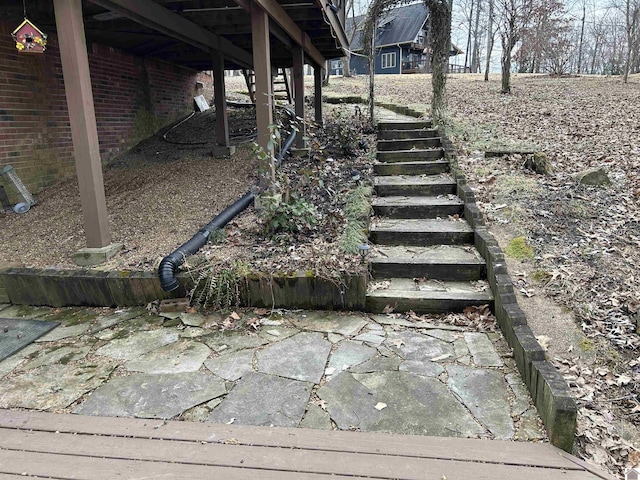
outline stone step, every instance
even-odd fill
[[[423,176],[410,175],[406,176],[402,175],[398,176],[383,176],[374,178],[374,183],[377,196],[433,196],[455,194],[457,186],[453,178],[446,174]]]
[[[373,199],[372,204],[375,214],[382,217],[409,219],[413,218],[417,219],[426,218],[446,217],[463,214],[464,203],[460,198],[454,195],[448,196],[396,196],[378,197]]]
[[[388,288],[370,290],[367,295],[366,302],[367,311],[381,313],[390,306],[394,312],[405,312],[411,310],[418,314],[427,313],[443,313],[452,311],[459,312],[470,306],[487,304],[492,305],[493,297],[487,285],[483,283],[482,288],[477,284],[469,282],[452,282],[428,281],[417,283],[412,279],[406,278],[391,278],[385,280],[389,282]],[[381,281],[370,283],[370,287],[379,286]]]
[[[441,148],[432,148],[430,149],[418,149],[394,151],[378,151],[376,157],[379,162],[407,162],[423,160],[430,160],[444,158],[444,150]]]
[[[387,130],[405,130],[428,129],[432,129],[432,123],[429,119],[429,121],[384,121],[378,123],[378,128],[380,131]]]
[[[390,163],[380,163],[374,164],[374,173],[377,175],[431,175],[448,172],[449,170],[449,161],[445,160],[437,160],[433,161],[400,162]]]
[[[370,238],[372,242],[381,245],[405,245],[426,246],[443,244],[448,245],[472,244],[474,240],[474,231],[467,222],[460,220],[422,219],[380,219],[370,226]]]
[[[380,130],[378,133],[378,139],[383,140],[407,139],[416,138],[429,138],[438,137],[439,133],[437,129],[411,129],[409,130]]]
[[[395,277],[406,278],[419,278],[434,279],[444,281],[469,281],[483,279],[486,275],[486,263],[474,246],[442,245],[425,247],[413,246],[375,246],[369,259],[372,275],[376,278],[391,278]]]
[[[388,140],[378,140],[377,145],[377,151],[402,151],[418,149],[422,150],[441,146],[441,141],[440,137],[432,137],[434,138],[410,139]]]

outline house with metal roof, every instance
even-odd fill
[[[427,40],[429,11],[423,2],[399,6],[387,12],[379,18],[376,25],[375,46],[375,74],[396,74],[428,72],[429,64],[427,52],[428,44]],[[355,74],[368,74],[368,60],[363,49],[362,31],[366,15],[360,15],[352,18],[348,18],[346,23],[347,37],[351,39],[350,44],[350,71]],[[340,75],[344,73],[343,59],[336,59],[331,62],[331,74]],[[462,53],[458,48],[452,45],[450,55],[456,55]]]

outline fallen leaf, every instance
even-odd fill
[[[387,404],[382,402],[378,402],[375,406],[374,408],[380,411],[386,408],[387,408]]]
[[[382,313],[387,314],[391,313],[393,312],[395,307],[391,307],[390,305],[387,305],[383,308]]]
[[[443,360],[448,358],[451,357],[451,354],[444,354],[433,358],[431,358],[431,361],[435,362]]]

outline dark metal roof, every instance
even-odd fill
[[[83,1],[83,12],[87,40],[113,47],[141,56],[151,56],[199,70],[211,70],[211,54],[186,43],[130,20],[88,1]],[[252,53],[251,23],[249,13],[232,0],[153,0],[158,4],[209,31],[227,39],[247,52]],[[343,55],[339,42],[334,36],[319,0],[276,0],[303,32],[307,33],[316,49],[327,59],[337,58]],[[272,63],[274,67],[288,67],[292,66],[291,39],[272,21],[274,26],[270,36]],[[52,0],[27,0],[27,14],[44,32],[54,33],[56,28]],[[23,0],[0,0],[0,20],[15,21],[17,26],[23,18]],[[232,61],[227,59],[224,66],[228,69],[240,68]]]
[[[377,23],[375,45],[379,47],[387,45],[404,44],[413,42],[427,19],[428,15],[428,10],[423,2],[419,3],[397,7],[384,14],[379,18]],[[347,19],[347,26],[346,24],[347,35],[350,39],[353,32],[354,24],[357,30],[351,43],[351,50],[356,51],[362,49],[362,26],[364,23],[364,15]]]
[[[420,2],[415,4],[400,6],[386,12],[378,19],[376,31],[375,46],[380,47],[389,45],[406,44],[413,43],[424,24],[424,30],[428,30],[427,20],[429,15],[428,9],[424,3]],[[352,38],[350,45],[350,51],[360,51],[363,47],[362,30],[365,19],[365,14],[354,17],[347,18],[345,30],[348,38]],[[456,55],[463,52],[452,43],[450,55]]]

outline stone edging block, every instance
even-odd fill
[[[576,427],[577,407],[566,382],[560,373],[546,360],[545,353],[527,323],[526,315],[517,303],[512,281],[506,267],[504,254],[495,239],[486,228],[482,214],[476,204],[474,191],[469,187],[462,171],[458,168],[452,142],[440,131],[440,135],[445,152],[445,158],[450,162],[452,174],[456,180],[458,196],[465,202],[464,213],[465,219],[474,229],[475,246],[487,263],[487,278],[494,297],[494,313],[503,334],[512,350],[516,364],[548,432],[552,444],[568,452],[572,451]]]

